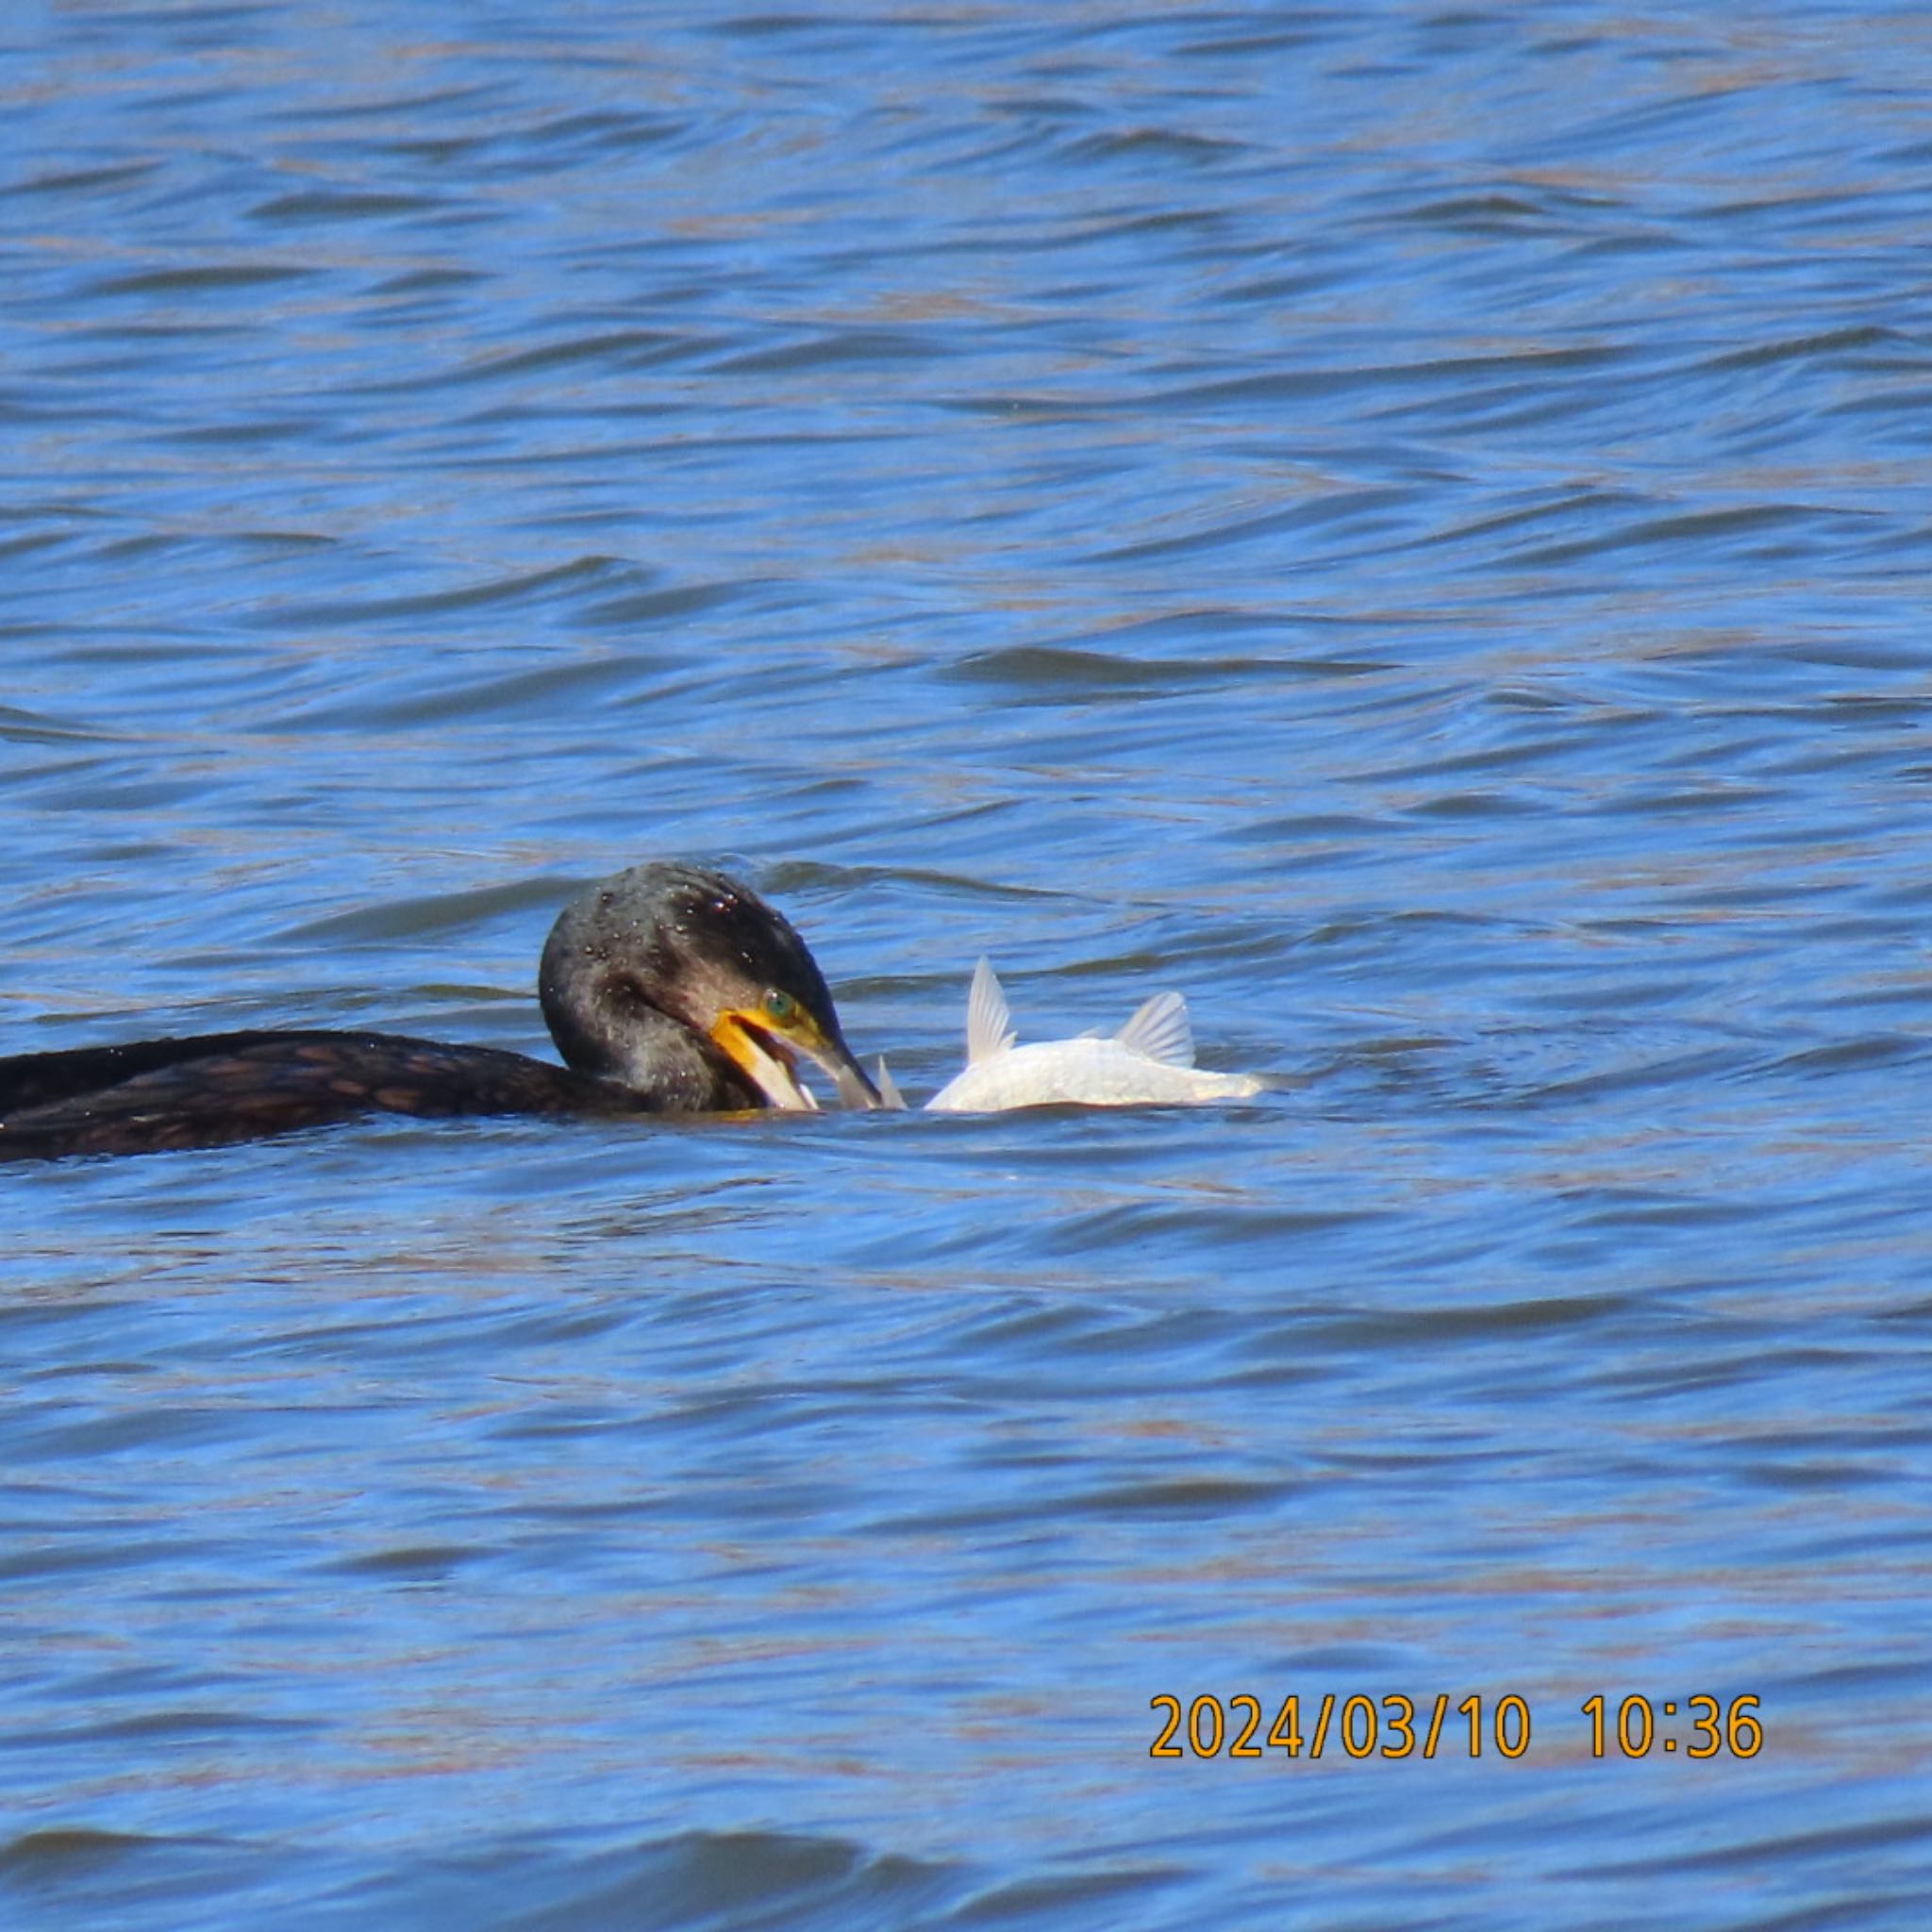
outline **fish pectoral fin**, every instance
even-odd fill
[[[1194,1045],[1185,998],[1179,992],[1169,991],[1153,996],[1141,1005],[1115,1036],[1119,1042],[1129,1050],[1166,1064],[1191,1069],[1194,1063]]]
[[[988,959],[983,956],[976,963],[969,996],[967,1029],[967,1058],[969,1066],[1011,1049],[1015,1041],[1007,1000]]]

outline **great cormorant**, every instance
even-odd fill
[[[789,923],[748,888],[717,872],[681,863],[645,863],[589,887],[564,908],[545,944],[538,980],[542,1011],[565,1065],[561,1068],[511,1052],[352,1030],[252,1030],[0,1058],[0,1160],[221,1145],[384,1111],[420,1117],[521,1115],[576,1117],[814,1108],[795,1071],[801,1055],[829,1075],[845,1106],[878,1107],[879,1095],[844,1043],[831,994],[808,948]]]

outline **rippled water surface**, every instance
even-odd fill
[[[1277,1073],[1284,1090],[1224,1110],[640,1124],[370,1124],[255,1147],[0,1173],[0,1918],[26,1927],[1675,1926],[1920,1927],[1932,1902],[1931,1247],[1926,1212],[1932,511],[1932,34],[1922,9],[1141,6],[274,6],[72,1],[0,25],[0,1052],[251,1024],[369,1025],[547,1052],[530,987],[548,921],[577,882],[656,854],[719,859],[784,905],[814,942],[855,1042],[924,1093],[956,1071],[971,962],[991,953],[1029,1038],[1110,1028],[1161,986],[1188,992],[1206,1065]],[[1207,1746],[1241,1694],[1263,1712],[1251,1758]],[[1293,1695],[1301,1750],[1259,1744]],[[1154,1758],[1171,1697],[1185,1755]]]

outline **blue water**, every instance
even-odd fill
[[[994,958],[1024,1038],[1111,1027],[1162,986],[1188,993],[1206,1065],[1276,1073],[1284,1090],[1226,1110],[687,1124],[375,1124],[217,1152],[9,1170],[0,1186],[0,1919],[26,1928],[1046,1927],[1920,1927],[1932,1905],[1928,1141],[1932,35],[1917,8],[1690,8],[821,7],[263,5],[22,8],[0,29],[0,1052],[247,1024],[365,1025],[547,1052],[531,988],[548,922],[578,882],[660,854],[724,862],[791,913],[835,984],[849,1037],[919,1095],[957,1071],[971,962]],[[1300,1711],[1300,1753],[1155,1759],[1159,1700],[1241,1697]],[[1394,1696],[1447,1711],[1433,1756],[1384,1757]],[[1615,1732],[1626,1698],[1651,1700],[1652,1748],[1626,1758]],[[1693,1762],[1695,1695],[1717,1700],[1721,1749]],[[1512,1694],[1531,1722],[1513,1759],[1493,1724]]]

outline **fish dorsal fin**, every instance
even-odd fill
[[[1194,1047],[1185,997],[1178,992],[1169,991],[1153,996],[1141,1005],[1115,1036],[1119,1042],[1129,1050],[1158,1061],[1180,1067],[1191,1067],[1194,1062]]]
[[[1008,1002],[988,959],[982,956],[976,965],[970,991],[967,1027],[967,1062],[969,1066],[1010,1050],[1017,1036],[1011,1028]]]

